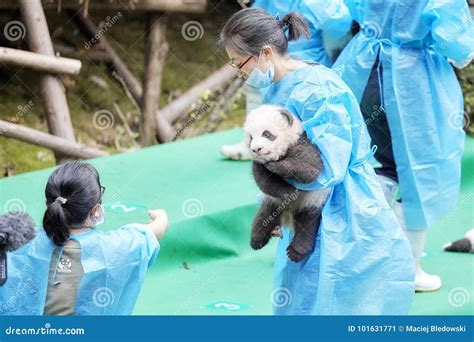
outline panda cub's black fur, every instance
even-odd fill
[[[463,238],[450,243],[444,245],[444,250],[447,251],[453,252],[470,253],[474,253],[474,229],[471,229],[465,234]]]
[[[284,108],[268,105],[259,107],[248,114],[244,128],[245,132],[245,137],[250,149],[253,161],[252,171],[257,184],[265,196],[253,223],[251,241],[251,248],[258,249],[264,247],[270,240],[272,231],[279,229],[282,225],[294,229],[294,236],[287,249],[289,259],[296,262],[300,261],[313,250],[320,223],[322,208],[330,190],[326,189],[311,191],[299,190],[286,182],[284,178],[289,178],[305,184],[313,182],[321,173],[323,165],[318,148],[309,141],[303,129],[301,122]]]

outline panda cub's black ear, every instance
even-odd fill
[[[280,111],[280,112],[282,115],[287,121],[290,127],[291,125],[292,127],[294,120],[293,115],[287,110],[285,108],[281,108]]]

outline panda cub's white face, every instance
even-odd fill
[[[284,108],[271,105],[263,105],[250,112],[247,116],[244,129],[246,137],[245,138],[249,146],[253,160],[262,163],[270,161],[275,161],[286,154],[287,149],[296,142],[303,132],[303,128],[301,122]]]

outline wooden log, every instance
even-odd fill
[[[178,126],[181,125],[176,138],[179,136],[184,137],[190,137],[201,134],[204,132],[208,133],[213,132],[217,129],[221,122],[225,120],[228,115],[231,111],[233,106],[237,99],[241,94],[240,89],[244,81],[236,76],[235,78],[215,90],[207,97],[206,102],[197,109],[180,118]],[[191,128],[197,120],[202,122],[195,125],[195,128]]]
[[[123,62],[120,57],[108,42],[104,34],[98,38],[97,44],[110,56],[111,65],[115,72],[119,77],[120,82],[125,89],[126,92],[130,93],[135,102],[140,105],[140,111],[142,114],[144,109],[149,112],[152,105],[152,101],[142,99],[143,95],[143,89],[141,85]],[[174,130],[167,118],[159,115],[155,112],[155,122],[152,127],[158,138],[161,142],[169,141],[174,137]],[[78,26],[86,35],[90,39],[95,36],[99,29],[90,18],[83,16],[79,13],[70,12]],[[145,125],[141,125],[147,132],[142,131],[140,135],[145,134],[145,139],[141,142],[147,145],[151,142],[151,137],[150,129]],[[152,87],[148,87],[150,92],[160,93],[159,89],[154,90]],[[165,52],[161,51],[162,47],[157,50],[164,58]],[[162,68],[161,62],[154,61],[161,70]],[[156,37],[164,36],[164,34],[153,35]],[[153,79],[150,84],[156,83]],[[155,64],[150,67],[155,69]],[[148,117],[149,113],[144,115]],[[157,32],[161,31],[157,28]],[[160,74],[159,79],[162,79]],[[153,98],[156,96],[152,94]],[[145,107],[143,106],[145,100]],[[146,70],[145,75],[148,73]]]
[[[91,0],[88,5],[89,10],[97,9],[104,10],[116,10],[125,9],[141,11],[157,11],[193,13],[201,13],[205,12],[207,5],[207,0]],[[78,10],[85,4],[84,0],[42,0],[45,9],[69,9]],[[18,0],[1,0],[0,5],[0,9],[10,9],[18,7]]]
[[[134,106],[136,109],[137,113],[141,113],[141,109],[139,104],[131,94],[124,81],[123,78],[114,71],[112,71],[112,76],[119,82],[130,101]]]
[[[108,155],[107,152],[93,148],[59,137],[40,131],[20,125],[7,122],[7,121],[0,120],[0,135],[13,138],[39,146],[47,148],[59,153],[65,158],[69,157],[80,158],[94,158]]]
[[[235,76],[235,71],[226,65],[222,67],[207,78],[194,86],[178,98],[166,106],[156,112],[157,118],[163,118],[169,122],[175,122],[181,117],[187,114],[192,104],[196,102],[205,90],[212,89],[228,82]]]
[[[60,74],[62,73],[75,75],[78,74],[81,68],[81,62],[78,60],[60,57],[43,55],[37,53],[4,47],[0,47],[0,63],[13,64],[22,67],[26,67],[35,70]]]
[[[157,126],[157,120],[155,113],[161,90],[161,80],[165,57],[168,51],[168,44],[166,41],[166,17],[164,13],[158,12],[150,12],[147,17],[145,57],[145,67],[143,81],[143,94],[141,104],[140,137],[140,141],[143,146],[152,145],[155,140],[155,134],[160,142],[165,141],[167,136],[170,125],[163,127],[164,123],[160,119],[160,125]]]
[[[211,112],[208,117],[206,128],[206,132],[212,132],[216,130],[217,125],[225,119],[225,114],[229,113],[231,110],[236,98],[239,94],[239,90],[243,84],[243,80],[235,76],[235,79],[231,80],[226,88],[219,97],[218,103],[215,107]]]
[[[160,127],[160,132],[155,133],[157,137],[159,137],[160,142],[167,142],[172,140],[175,134],[174,129],[169,122],[168,122],[160,116],[156,118],[157,127]],[[136,101],[130,93],[123,80],[116,72],[112,72],[112,74],[118,81],[122,86],[127,96],[135,107],[138,113],[141,113],[142,110]]]
[[[125,131],[130,139],[137,148],[137,145],[135,139],[135,134],[131,129],[128,123],[126,116],[121,109],[117,102],[114,101],[113,104],[115,111],[121,120],[124,127]]]
[[[54,43],[53,45],[55,53],[64,57],[76,59],[81,60],[85,60],[86,62],[99,63],[103,63],[107,64],[111,62],[110,56],[105,52],[95,48],[78,50],[73,47],[66,45],[58,43]]]
[[[104,34],[98,36],[99,29],[89,17],[85,17],[81,12],[77,12],[69,11],[70,14],[80,29],[88,38],[92,43],[96,42],[110,57],[112,67],[124,81],[127,87],[137,103],[141,103],[142,92],[142,88],[140,83],[134,76],[123,62],[120,57],[108,42],[108,41]]]
[[[49,130],[52,134],[73,142],[75,141],[74,133],[64,89],[60,82],[54,75],[45,74],[40,77],[40,83],[41,95],[46,113]],[[55,56],[44,12],[40,0],[18,0],[20,7],[20,11],[27,30],[27,38],[29,47],[32,52],[51,56]],[[58,161],[62,159],[62,155],[56,152],[56,158]]]
[[[176,134],[176,132],[173,126],[167,121],[163,118],[159,116],[157,118],[157,126],[156,135],[160,143],[168,142],[172,141]],[[156,113],[155,111],[154,116]]]

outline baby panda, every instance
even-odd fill
[[[308,139],[300,121],[284,108],[268,105],[263,105],[250,112],[247,117],[244,127],[245,137],[250,149],[253,162],[252,167],[253,175],[258,186],[265,195],[260,208],[253,222],[251,237],[251,247],[256,250],[260,249],[268,243],[271,237],[272,231],[280,229],[282,225],[293,229],[294,236],[287,249],[288,258],[295,262],[301,261],[313,249],[321,218],[321,211],[330,189],[310,191],[299,190],[286,182],[285,178],[293,179],[300,183],[311,183],[320,175],[323,165],[318,148]]]
[[[465,234],[463,238],[453,242],[448,243],[443,246],[445,251],[455,252],[468,253],[474,253],[474,229],[471,229]]]

